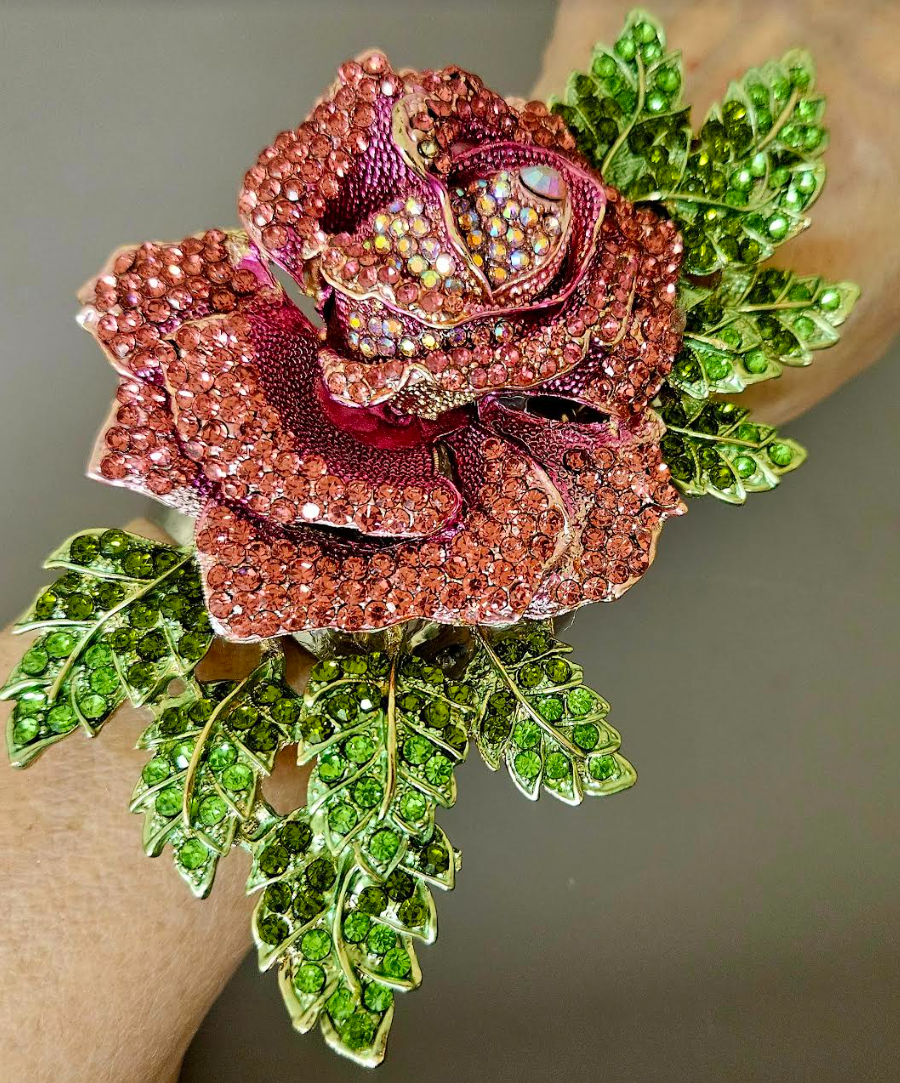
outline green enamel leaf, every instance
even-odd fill
[[[849,282],[832,283],[818,277],[801,275],[768,267],[764,269],[727,268],[716,285],[709,287],[689,286],[682,290],[680,300],[687,317],[683,345],[667,381],[673,386],[699,400],[715,394],[738,393],[752,384],[780,376],[784,366],[804,366],[811,363],[814,352],[834,345],[839,339],[838,329],[851,312],[860,290]]]
[[[118,530],[91,530],[70,539],[46,561],[46,567],[65,569],[65,574],[43,590],[15,627],[15,631],[39,633],[0,691],[1,698],[16,700],[8,725],[8,753],[14,766],[24,767],[48,747],[79,727],[93,737],[127,698],[137,707],[155,696],[172,678],[187,678],[205,654],[213,638],[194,559],[188,550],[158,543]]]
[[[280,990],[295,1028],[305,1034],[318,1021],[328,1045],[359,1063],[373,1067],[383,1059],[392,1018],[395,993],[416,988],[422,980],[413,940],[432,943],[437,934],[435,906],[426,881],[412,870],[398,865],[386,876],[373,875],[362,868],[351,846],[335,858],[307,808],[283,817],[274,817],[250,843],[253,861],[248,890],[262,890],[252,922],[261,970],[278,966]]]
[[[197,896],[205,897],[210,891],[219,858],[231,850],[238,831],[250,829],[266,808],[259,790],[260,780],[271,771],[278,750],[293,741],[293,725],[300,712],[300,698],[284,681],[282,654],[268,653],[250,676],[239,682],[190,683],[183,693],[155,704],[155,718],[138,743],[154,753],[145,766],[132,797],[131,811],[145,814],[144,846],[148,856],[157,856],[167,843],[172,847],[176,868]]]
[[[562,116],[575,136],[580,149],[597,165],[604,179],[622,190],[630,199],[659,198],[661,192],[675,188],[682,178],[687,162],[691,139],[689,112],[681,103],[682,66],[680,53],[667,53],[665,33],[660,23],[644,11],[633,11],[629,16],[622,34],[613,48],[595,47],[589,72],[572,74],[562,100],[551,98],[551,109]]]
[[[528,623],[495,637],[479,631],[480,650],[473,663],[481,696],[475,727],[476,742],[487,765],[496,770],[504,761],[514,782],[529,799],[536,800],[543,790],[571,805],[579,804],[585,796],[599,796],[625,789],[635,782],[634,768],[618,753],[620,734],[607,723],[608,703],[583,683],[583,670],[567,657],[572,648],[556,640],[546,626]]]
[[[667,392],[662,401],[662,414],[668,428],[661,446],[674,481],[689,496],[710,495],[729,503],[742,504],[749,493],[768,491],[778,486],[782,476],[800,466],[807,456],[805,450],[793,440],[780,436],[774,428],[750,421],[749,412],[730,403],[697,400]]]

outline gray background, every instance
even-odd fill
[[[632,1083],[896,1080],[900,1053],[898,935],[897,555],[900,370],[897,349],[878,366],[791,428],[812,453],[806,469],[741,510],[695,501],[687,518],[668,525],[655,569],[621,604],[582,611],[570,633],[579,657],[607,699],[642,778],[635,791],[573,811],[547,799],[534,807],[474,760],[460,774],[460,802],[443,823],[466,857],[458,890],[440,900],[441,940],[420,953],[426,984],[399,1004],[384,1082],[614,1078]],[[234,193],[244,170],[276,130],[296,124],[345,56],[379,43],[401,64],[463,63],[505,92],[528,92],[554,15],[551,4],[524,1],[239,3],[4,4],[0,61],[4,211],[0,335],[4,614],[22,608],[42,579],[37,558],[82,526],[118,523],[143,508],[142,501],[83,480],[80,467],[115,386],[112,372],[73,320],[75,289],[120,242],[164,238],[234,221]],[[357,1080],[362,1072],[330,1054],[314,1034],[303,1040],[290,1033],[272,975],[261,979],[248,960],[201,1029],[184,1065],[183,1083]]]

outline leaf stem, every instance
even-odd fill
[[[783,111],[764,138],[759,143],[756,149],[756,153],[760,152],[771,142],[775,139],[780,131],[785,125],[789,119],[792,112],[799,99],[800,94],[798,89],[794,88]]]
[[[605,156],[600,169],[601,176],[606,176],[609,166],[633,128],[643,108],[646,90],[645,83],[645,71],[642,57],[638,52],[635,57],[638,77],[637,98],[634,110],[629,122],[621,131]]]
[[[194,747],[185,775],[182,802],[182,820],[185,828],[190,828],[190,802],[197,772],[205,744],[215,724],[223,712],[230,704],[243,690],[248,682],[244,679],[216,706],[197,738]]]
[[[770,441],[757,442],[744,440],[724,435],[717,435],[707,434],[671,425],[666,425],[667,431],[678,433],[694,439],[717,443],[728,443],[756,450],[762,450]]]
[[[396,691],[397,661],[395,653],[391,659],[391,665],[388,682],[388,698],[386,716],[385,749],[387,760],[384,793],[379,810],[378,818],[383,819],[386,815],[394,796],[396,785],[397,724],[396,715]]]
[[[353,861],[348,858],[343,865],[332,921],[332,937],[335,948],[345,980],[355,996],[359,996],[360,986],[346,953],[342,935],[343,906],[350,883],[350,873],[354,867]]]
[[[586,753],[571,742],[565,736],[546,721],[535,709],[519,689],[508,673],[500,659],[494,651],[481,627],[477,627],[477,634],[494,667],[498,671],[516,699],[529,716],[551,739],[564,748],[572,755],[579,759],[585,758]]]

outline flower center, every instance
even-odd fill
[[[528,166],[516,174],[503,170],[488,178],[477,178],[452,191],[452,206],[457,227],[464,240],[472,264],[485,273],[493,291],[498,294],[504,287],[546,267],[552,263],[559,250],[564,232],[565,184],[558,171],[546,166]]]

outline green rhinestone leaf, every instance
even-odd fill
[[[563,99],[550,98],[550,110],[561,115],[575,136],[579,147],[598,168],[606,181],[621,189],[630,198],[659,199],[662,192],[678,184],[685,172],[691,141],[689,110],[681,104],[682,66],[680,53],[667,53],[664,28],[646,12],[633,11],[628,17],[623,33],[613,49],[596,45],[589,71],[571,75]]]
[[[806,451],[795,441],[780,436],[773,427],[747,421],[749,411],[728,403],[699,400],[667,390],[661,398],[662,415],[667,425],[667,433],[660,444],[676,485],[688,496],[711,495],[728,503],[743,504],[748,494],[774,489],[780,482],[782,476],[800,466],[806,458]]]
[[[589,73],[577,73],[570,78],[563,101],[551,99],[550,107],[568,123],[581,150],[608,181],[620,188],[630,200],[661,202],[680,228],[685,245],[684,272],[707,276],[730,265],[751,267],[770,257],[778,246],[809,226],[808,211],[822,189],[826,172],[820,158],[828,142],[823,122],[824,99],[814,92],[814,69],[809,55],[797,49],[748,73],[730,85],[722,102],[713,106],[693,139],[680,96],[682,73],[679,54],[666,55],[665,36],[658,22],[640,10],[629,15],[622,34],[613,49],[596,46]]]
[[[65,569],[61,579],[43,590],[15,627],[15,631],[40,633],[0,690],[0,698],[16,700],[7,731],[8,754],[14,766],[25,767],[49,746],[79,727],[93,737],[126,699],[138,707],[155,697],[173,678],[188,679],[213,640],[195,561],[188,550],[158,543],[120,530],[89,530],[67,541],[47,559],[46,567]]]
[[[859,295],[858,287],[848,282],[832,283],[814,276],[803,276],[769,267],[751,270],[727,267],[713,286],[683,285],[678,298],[687,318],[682,350],[674,363],[667,383],[698,400],[714,395],[739,393],[750,385],[780,376],[784,366],[804,366],[811,363],[813,352],[835,345],[839,338],[838,329],[849,315]]]
[[[411,862],[412,844],[434,832],[434,808],[452,806],[456,801],[455,765],[465,758],[467,719],[474,711],[468,690],[416,655],[401,651],[390,661],[378,651],[367,656],[351,653],[316,664],[304,697],[304,711],[297,724],[301,763],[316,757],[307,797],[316,828],[326,837],[330,851],[338,857],[346,848],[354,847],[370,875],[387,875],[396,862]],[[444,887],[452,887],[455,863],[435,878]]]
[[[438,930],[431,886],[453,888],[459,856],[434,820],[435,808],[452,806],[457,796],[453,769],[464,757],[476,698],[474,688],[402,646],[391,656],[350,643],[348,651],[314,665],[300,715],[292,723],[301,763],[314,759],[306,809],[269,820],[248,842],[254,859],[247,890],[264,889],[253,921],[261,968],[279,965],[280,989],[296,1029],[307,1031],[317,1020],[328,1044],[359,1063],[372,1066],[383,1059],[394,1008],[392,990],[414,989],[422,978],[412,942],[432,943]],[[287,826],[300,824],[310,833],[309,848],[294,855],[283,842]]]
[[[316,817],[307,807],[284,817],[271,815],[249,841],[253,862],[247,891],[264,888],[254,913],[253,930],[261,970],[278,967],[280,989],[295,1028],[305,1033],[318,1021],[326,1041],[339,1052],[369,1067],[382,1061],[393,1014],[393,990],[410,990],[422,981],[413,940],[433,943],[437,930],[434,902],[424,876],[396,869],[387,878],[371,875],[361,867],[350,846],[333,859],[326,836],[316,830]],[[286,844],[292,831],[306,842],[305,848],[292,851]],[[444,847],[442,836],[430,846]]]
[[[621,757],[615,756],[621,766],[614,780],[601,787],[588,769],[589,756],[615,755],[621,738],[607,721],[609,705],[583,683],[583,669],[566,657],[572,649],[554,638],[547,626],[525,622],[500,635],[478,630],[479,649],[469,669],[469,678],[476,683],[481,695],[478,715],[473,721],[473,735],[486,764],[496,771],[504,761],[517,787],[530,799],[536,800],[543,789],[568,804],[579,804],[585,795],[599,795],[623,789],[635,782],[635,770]]]
[[[300,700],[284,679],[284,660],[281,652],[267,651],[258,667],[245,680],[203,683],[191,680],[181,695],[164,698],[154,704],[154,721],[140,737],[139,746],[154,752],[132,794],[131,811],[144,814],[144,851],[150,856],[157,856],[167,843],[173,847],[176,868],[196,895],[204,898],[211,890],[218,860],[236,844],[238,832],[252,826],[266,810],[259,789],[260,780],[271,771],[278,750],[293,741],[293,732],[278,721],[279,704]],[[301,833],[292,828],[284,842],[287,853],[304,849]],[[275,698],[268,693],[274,687],[279,697]]]

